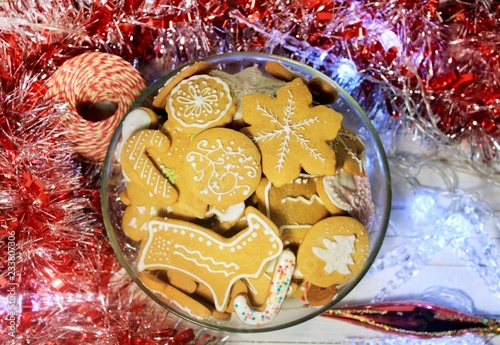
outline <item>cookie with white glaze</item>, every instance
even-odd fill
[[[268,94],[258,94],[244,95],[242,103],[243,119],[250,126],[242,128],[241,132],[250,137],[258,147],[262,155],[262,168],[265,175],[275,186],[280,187],[298,177],[302,170],[311,175],[326,175],[335,173],[335,153],[328,143],[336,137],[341,125],[342,115],[331,108],[323,105],[313,106],[311,94],[302,80],[298,78],[286,84],[277,91],[276,98]]]
[[[212,128],[197,135],[188,146],[183,169],[184,173],[190,181],[191,191],[207,204],[223,209],[241,202],[250,197],[260,183],[261,177],[261,155],[254,143],[246,136],[236,131],[226,128]]]
[[[351,217],[343,216],[333,216],[320,221],[313,226],[307,233],[299,247],[297,254],[297,266],[305,279],[312,284],[322,288],[326,288],[330,286],[343,284],[353,277],[357,275],[362,268],[369,254],[369,238],[367,230],[361,222]]]
[[[184,80],[177,84],[167,97],[166,110],[170,121],[186,133],[193,134],[197,134],[209,128],[224,126],[231,122],[236,111],[236,103],[234,100],[232,92],[227,83],[219,78],[206,75],[196,75]]]

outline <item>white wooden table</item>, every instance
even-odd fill
[[[388,334],[344,322],[321,317],[317,317],[305,323],[283,330],[273,332],[249,334],[230,334],[227,343],[236,345],[255,344],[445,344],[500,344],[500,335],[490,339],[469,336],[452,339],[437,339],[425,341],[406,337],[395,337]],[[403,300],[418,297],[425,291],[434,287],[461,291],[473,301],[473,313],[500,316],[500,298],[494,297],[492,293],[483,283],[476,273],[467,267],[466,263],[459,258],[453,249],[445,247],[427,263],[423,269],[391,293],[386,300]],[[471,171],[457,173],[460,189],[466,192],[477,192],[481,201],[487,202],[495,211],[496,216],[500,218],[500,186],[495,186]],[[394,269],[388,269],[365,277],[354,290],[342,303],[353,305],[368,302],[391,280],[395,273]],[[393,199],[392,222],[403,230],[408,219],[412,195],[394,185]],[[379,256],[408,241],[403,234],[395,234],[389,231]],[[485,223],[485,227],[498,248],[500,248],[500,230],[493,220]],[[429,172],[427,177],[423,171],[422,178],[436,184],[435,176]]]

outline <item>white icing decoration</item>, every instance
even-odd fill
[[[295,197],[289,196],[282,198],[281,202],[283,203],[290,202],[301,202],[306,204],[307,205],[311,205],[315,202],[317,202],[323,205],[323,203],[320,198],[317,194],[313,194],[310,199],[308,199],[302,196],[299,196]]]
[[[213,273],[220,273],[227,277],[231,275],[236,271],[239,270],[240,266],[232,262],[228,263],[227,262],[217,261],[213,258],[208,256],[203,256],[202,252],[198,250],[191,250],[187,247],[183,245],[178,244],[174,244],[174,248],[179,249],[176,251],[176,255],[180,255],[182,257],[186,260],[191,261]],[[218,270],[214,269],[209,265],[202,262],[208,262],[216,266],[222,266],[226,268],[226,270]],[[206,242],[207,246],[211,246],[212,242],[210,240]],[[200,241],[204,241],[204,238],[200,237]],[[232,271],[227,270],[232,268]]]
[[[326,249],[319,247],[313,247],[312,252],[318,257],[326,263],[324,270],[328,274],[332,274],[335,270],[342,274],[347,274],[351,273],[348,267],[349,264],[354,264],[351,254],[354,253],[355,249],[354,243],[356,238],[354,235],[344,236],[339,235],[337,236],[333,236],[335,241],[325,238],[323,240],[323,244],[326,248]]]
[[[347,145],[343,138],[346,138],[352,141],[357,141],[364,146],[364,143],[359,136],[353,133],[344,131],[339,131],[337,136],[333,143],[334,149],[338,144],[338,143],[342,144],[344,149],[353,161],[354,161],[358,164],[358,168],[360,172],[365,172],[364,154],[359,155],[354,152],[349,145]]]
[[[231,74],[218,70],[214,70],[209,73],[211,75],[219,78],[225,81],[233,91],[237,104],[237,111],[233,118],[235,120],[242,119],[242,112],[241,108],[242,96],[246,94],[257,93],[276,94],[276,91],[283,86],[285,82],[276,78],[271,78],[267,77],[261,72],[257,66],[253,66],[244,69],[236,74]]]
[[[115,156],[119,163],[121,160],[121,152],[124,145],[127,139],[135,133],[142,129],[148,129],[151,125],[151,119],[149,114],[145,110],[141,109],[133,109],[124,119],[122,125],[122,135],[121,140],[116,146]]]
[[[352,207],[342,196],[338,191],[339,180],[338,175],[328,175],[323,177],[323,182],[324,190],[328,198],[333,204],[339,208],[348,212],[352,211]]]
[[[168,180],[163,177],[149,157],[147,150],[149,148],[161,148],[165,145],[169,145],[168,139],[164,134],[159,131],[144,130],[135,134],[138,136],[136,140],[132,140],[133,146],[128,140],[126,143],[126,147],[124,147],[129,153],[126,160],[131,163],[134,171],[139,177],[144,180],[148,188],[150,196],[156,195],[160,195],[164,198],[169,198],[171,194],[174,190]]]
[[[261,111],[264,118],[268,117],[270,122],[274,125],[275,129],[263,132],[253,137],[255,142],[278,138],[281,140],[278,151],[278,159],[275,167],[279,172],[283,167],[287,156],[290,152],[290,143],[292,139],[298,142],[302,148],[321,163],[323,163],[327,160],[319,153],[317,148],[310,146],[310,140],[306,139],[304,135],[308,127],[315,123],[319,123],[319,116],[313,116],[294,123],[292,119],[295,113],[295,101],[294,96],[289,89],[288,105],[284,109],[283,118],[281,118],[265,107],[261,106],[259,102],[257,104],[257,110]]]
[[[279,256],[283,249],[282,241],[267,222],[256,213],[250,211],[247,215],[248,227],[230,239],[224,239],[210,231],[192,226],[186,222],[182,224],[172,223],[168,219],[160,220],[151,220],[148,224],[149,236],[140,255],[137,266],[139,271],[150,269],[174,269],[191,276],[208,287],[212,293],[217,310],[222,311],[226,307],[232,286],[239,279],[259,277],[268,262]],[[239,256],[231,255],[231,253],[244,249],[248,250],[255,248],[255,253],[250,261],[246,255]],[[194,232],[197,241],[204,243],[210,242],[210,246],[199,246],[197,250],[192,249],[192,236]],[[270,256],[267,252],[272,244],[278,244]],[[225,287],[223,292],[214,288],[215,284]],[[166,237],[176,245],[168,245]],[[254,237],[255,241],[248,241],[250,237]],[[214,251],[213,246],[217,246],[219,250]],[[241,262],[235,262],[235,258],[239,258]],[[248,244],[242,247],[243,242]],[[184,229],[184,235],[180,231]]]
[[[312,227],[312,225],[310,224],[285,224],[279,227],[279,231],[280,235],[287,229],[307,229]]]
[[[241,202],[230,206],[223,212],[219,210],[214,206],[210,206],[206,214],[206,218],[216,215],[220,222],[232,222],[237,221],[243,216],[245,209],[245,202],[243,201]]]
[[[183,127],[208,128],[210,125],[219,121],[226,116],[233,103],[231,93],[227,83],[218,78],[213,77],[206,75],[195,75],[178,84],[172,91],[168,100],[169,111],[169,115],[177,120]],[[215,89],[208,84],[206,80],[212,80],[221,85],[223,90],[221,94],[217,94]],[[227,101],[224,109],[217,109],[221,103],[221,98],[225,98],[229,101]],[[182,106],[176,109],[173,105],[174,100]],[[187,83],[187,93],[182,89]],[[200,83],[196,83],[199,79]]]
[[[271,322],[276,317],[287,294],[295,267],[295,255],[289,250],[285,250],[278,258],[271,284],[271,287],[265,303],[265,311],[255,311],[248,306],[246,299],[243,295],[238,295],[234,300],[235,313],[242,322],[249,325],[258,326]]]
[[[245,196],[249,196],[252,187],[244,182],[248,179],[253,180],[258,176],[260,166],[258,161],[251,155],[247,155],[244,149],[236,145],[232,146],[224,146],[221,139],[217,138],[216,143],[210,144],[208,140],[202,140],[196,145],[199,151],[191,151],[186,156],[186,161],[190,163],[192,167],[198,175],[194,176],[195,181],[207,180],[207,187],[200,193],[205,194],[211,193],[217,196],[217,201],[221,201],[223,197],[231,197],[240,192]],[[227,188],[223,188],[218,181],[224,181]],[[237,162],[237,165],[230,162]]]

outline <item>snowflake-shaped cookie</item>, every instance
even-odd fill
[[[218,70],[214,70],[210,72],[210,75],[219,78],[227,83],[233,92],[237,103],[237,110],[233,120],[242,120],[242,115],[241,104],[242,96],[251,93],[268,93],[274,95],[280,87],[282,87],[285,83],[284,81],[274,78],[267,77],[261,72],[257,66],[253,66],[244,69],[236,74],[231,74]]]
[[[241,130],[255,142],[261,153],[263,172],[274,185],[279,187],[292,181],[299,176],[302,167],[308,174],[326,175],[335,173],[335,153],[328,143],[336,137],[342,121],[342,115],[329,107],[322,105],[312,107],[312,96],[302,79],[298,78],[288,83],[278,90],[275,98],[268,94],[252,94],[243,96],[242,103],[243,119],[249,126]]]

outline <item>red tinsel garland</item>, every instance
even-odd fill
[[[307,62],[342,81],[338,68],[343,60],[350,61],[363,78],[353,85],[345,84],[382,131],[412,124],[450,146],[468,142],[471,160],[487,167],[498,162],[500,149],[500,29],[500,5],[496,2],[449,2],[441,4],[434,0],[410,1],[340,1],[309,0],[299,2],[251,1],[241,0],[226,2],[206,0],[192,1],[170,0],[65,1],[37,2],[11,0],[0,4],[0,112],[0,256],[9,259],[0,262],[0,341],[35,344],[96,342],[103,341],[119,344],[188,343],[194,336],[188,331],[180,333],[164,324],[146,325],[156,313],[135,291],[129,278],[119,272],[120,268],[104,235],[98,203],[99,166],[85,166],[61,138],[57,111],[42,99],[47,79],[68,58],[89,50],[105,51],[119,55],[133,63],[148,77],[187,61],[210,54],[241,50],[266,51],[285,55]],[[496,170],[486,170],[486,174],[499,174]]]

